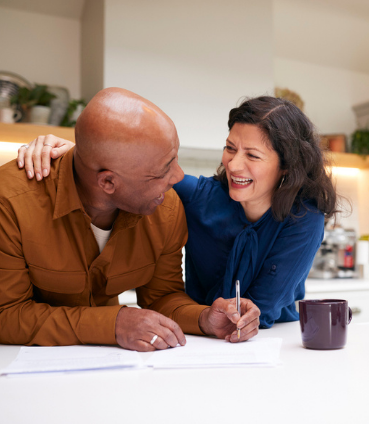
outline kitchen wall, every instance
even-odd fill
[[[81,95],[87,102],[100,90],[104,87],[104,42],[105,38],[104,33],[104,19],[105,13],[103,0],[88,0],[88,6],[83,9],[81,20]]]
[[[358,7],[344,8],[345,1],[332,1],[274,0],[274,38],[275,48],[274,71],[276,86],[286,87],[299,93],[305,103],[305,111],[322,133],[345,133],[348,137],[356,129],[355,117],[352,106],[369,100],[369,21],[369,12],[363,13]]]
[[[70,19],[13,9],[5,7],[0,7],[0,50],[1,54],[0,65],[0,71],[7,71],[19,74],[31,83],[39,83],[67,87],[72,98],[80,98],[81,94],[80,73],[80,22],[76,19]]]
[[[170,0],[142,1],[130,0],[105,0],[105,41],[104,86],[121,86],[143,95],[161,107],[176,123],[182,146],[214,149],[222,147],[227,133],[227,118],[229,110],[234,107],[241,97],[273,93],[273,30],[272,1],[232,0],[225,2],[221,0],[190,0],[182,2]]]
[[[369,73],[358,72],[326,65],[321,65],[277,57],[274,62],[275,85],[281,87],[287,87],[299,93],[305,103],[305,112],[316,126],[321,133],[328,134],[345,133],[349,143],[351,135],[356,128],[356,118],[351,106],[369,101]]]

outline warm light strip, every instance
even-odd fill
[[[16,143],[10,142],[0,141],[0,152],[2,153],[7,152],[5,153],[17,152],[20,146],[22,146],[22,143]]]
[[[334,175],[347,176],[355,176],[359,174],[360,170],[361,169],[356,168],[340,167],[333,167],[331,168],[333,176]]]

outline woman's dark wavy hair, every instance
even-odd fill
[[[230,131],[235,123],[256,125],[264,134],[279,157],[280,169],[287,171],[283,183],[274,193],[272,197],[272,212],[275,219],[282,222],[288,215],[292,216],[292,206],[296,205],[298,210],[305,206],[303,200],[313,200],[320,211],[324,213],[326,220],[336,214],[337,196],[330,177],[327,172],[328,163],[320,147],[320,139],[312,123],[299,108],[288,100],[266,96],[245,100],[240,106],[232,109],[229,114],[228,126]],[[224,166],[221,164],[214,177],[223,183],[228,184]]]

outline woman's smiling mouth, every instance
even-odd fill
[[[252,183],[253,181],[252,179],[239,177],[235,177],[231,175],[232,185],[237,185],[246,186]]]

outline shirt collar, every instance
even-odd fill
[[[61,160],[59,170],[59,175],[55,206],[54,210],[53,219],[56,219],[66,215],[75,210],[79,209],[83,211],[83,206],[78,194],[74,179],[73,170],[73,161],[74,147],[68,151]]]

